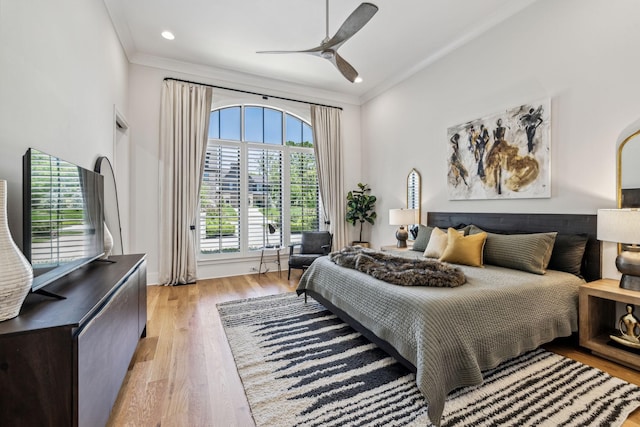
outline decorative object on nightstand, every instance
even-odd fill
[[[417,209],[389,209],[389,225],[398,225],[399,227],[396,232],[397,244],[397,248],[407,248],[408,231],[403,227],[406,225],[416,224]]]
[[[616,266],[622,274],[620,282],[620,287],[626,289],[640,291],[640,245],[640,210],[635,209],[599,209],[597,215],[597,236],[598,240],[625,244],[616,259]]]
[[[17,316],[24,301],[31,287],[33,278],[33,271],[31,266],[13,240],[8,226],[6,205],[7,195],[7,182],[4,180],[0,180],[0,273],[0,321],[11,319]]]
[[[633,313],[635,307],[631,304],[626,304],[626,314],[621,317],[618,323],[618,329],[621,335],[610,335],[610,338],[619,343],[633,348],[640,349],[640,322]]]

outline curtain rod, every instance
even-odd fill
[[[260,96],[264,99],[273,98],[288,101],[303,103],[311,105],[319,106],[338,109],[343,111],[343,108],[334,106],[316,103],[283,97],[272,95],[263,94],[255,92],[245,90],[237,89],[214,85],[201,83],[197,82],[174,78],[167,77],[163,80],[171,80],[184,83],[195,84],[214,88],[228,90],[248,94]]]

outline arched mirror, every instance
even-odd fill
[[[418,171],[414,167],[410,172],[407,177],[407,209],[417,209],[418,213],[417,217],[419,222],[421,219],[421,177]],[[410,235],[415,239],[417,231],[417,227],[409,225]]]
[[[619,208],[640,208],[640,129],[627,137],[618,145],[617,158],[617,203]]]
[[[115,255],[120,255],[124,254],[118,202],[116,182],[114,172],[111,164],[107,157],[102,156],[97,159],[94,170],[104,176],[104,211],[105,223],[111,234],[113,239],[113,247],[111,253]]]

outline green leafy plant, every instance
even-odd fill
[[[358,190],[349,191],[347,197],[347,208],[346,221],[355,226],[358,221],[360,223],[359,240],[362,243],[362,238],[363,226],[365,222],[369,223],[373,225],[377,216],[375,209],[376,196],[370,195],[371,190],[367,184],[358,183]]]

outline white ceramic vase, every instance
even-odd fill
[[[113,237],[108,228],[105,222],[104,224],[104,253],[102,257],[102,259],[107,259],[112,253],[113,248],[114,244]]]
[[[33,275],[32,267],[20,250],[13,241],[8,225],[6,204],[7,196],[7,182],[4,180],[0,180],[0,321],[8,320],[17,316],[24,301],[32,285]]]

